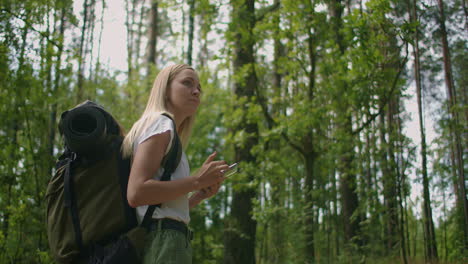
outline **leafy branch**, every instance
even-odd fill
[[[1,8],[3,9],[0,9],[0,12],[4,12],[9,14],[14,17],[24,22],[26,26],[27,26],[33,31],[37,33],[47,40],[50,43],[54,46],[60,49],[63,49],[63,43],[58,43],[54,40],[50,38],[50,34],[46,32],[41,31],[35,28],[33,24],[25,17],[14,13],[10,10],[5,8]]]
[[[377,113],[371,114],[370,113],[370,118],[364,122],[364,124],[355,130],[352,131],[352,135],[356,135],[358,134],[364,129],[372,123],[376,118],[382,114],[390,99],[396,89],[398,82],[408,60],[408,44],[406,43],[405,42],[406,52],[405,56],[399,65],[398,71],[394,79],[393,79],[391,88],[388,94],[381,100],[382,102]]]

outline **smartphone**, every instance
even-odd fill
[[[229,166],[228,170],[225,171],[224,177],[227,178],[231,176],[237,172],[238,170],[238,163],[233,163],[233,164]]]

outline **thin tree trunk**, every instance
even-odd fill
[[[338,193],[336,177],[336,170],[332,169],[331,181],[332,185],[333,203],[333,216],[335,229],[334,242],[336,257],[340,256],[341,253],[340,248],[341,250],[340,239],[340,234],[339,230],[341,229],[340,227],[340,223],[339,219],[340,217],[338,211]],[[333,166],[334,169],[337,166]]]
[[[391,135],[390,130],[391,123],[388,120],[386,123],[384,113],[380,117],[380,140],[382,148],[380,152],[381,152],[381,159],[380,157],[381,164],[383,187],[383,191],[385,210],[385,243],[386,247],[387,255],[394,255],[394,249],[397,243],[396,232],[395,211],[395,204],[394,200],[395,198],[395,191],[394,179],[395,175],[393,175],[391,168],[391,158],[389,157],[390,151],[388,146],[392,143],[391,140],[391,136],[389,136],[389,143],[386,138],[386,134],[387,135]],[[386,110],[386,115],[391,115],[390,110]]]
[[[414,62],[414,67],[416,86],[417,99],[419,124],[421,140],[421,149],[423,188],[423,195],[424,211],[423,209],[425,240],[425,252],[427,253],[426,260],[431,261],[437,261],[437,250],[436,241],[432,216],[432,210],[430,197],[429,182],[427,170],[427,152],[425,131],[424,124],[424,115],[422,107],[422,89],[420,67],[419,44],[419,35],[417,29],[414,36],[414,46],[413,50]],[[410,9],[410,20],[414,22],[417,21],[416,0],[413,0],[413,5]]]
[[[24,81],[25,76],[24,69],[26,45],[30,28],[31,25],[25,24],[21,33],[21,44],[19,50],[18,69],[17,67],[15,84],[17,87],[21,87],[21,82]],[[11,206],[14,201],[15,197],[12,198],[14,191],[12,190],[17,183],[19,175],[17,171],[12,166],[11,171],[11,175],[7,181],[10,185],[8,187],[8,195],[7,208]],[[26,113],[25,100],[25,96],[22,89],[15,89],[15,98],[13,98],[13,105],[15,110],[23,109],[23,114]],[[18,134],[20,131],[21,121],[17,113],[11,122],[11,134],[9,138],[12,138],[14,146],[17,146],[18,142]],[[19,256],[20,248],[23,236],[19,236],[16,238],[12,237],[12,239],[17,239],[18,243],[13,243],[13,246],[16,246],[16,251],[11,260],[11,263],[15,263],[19,262]],[[6,223],[4,227],[6,231],[5,235],[5,239],[8,238],[9,234],[11,212],[9,210],[5,213],[4,218]],[[37,169],[37,160],[35,155],[33,155],[34,165],[34,178],[36,186],[36,199],[37,197],[38,183],[37,178],[39,173]],[[15,228],[18,233],[16,234],[24,234],[22,227],[22,220],[21,217],[15,220]],[[12,156],[15,162],[19,162],[20,158],[15,147]],[[26,135],[30,137],[29,132],[32,130],[28,129],[28,133]],[[14,233],[9,235],[14,236]],[[47,45],[41,45],[44,47]]]
[[[94,56],[94,36],[96,17],[95,10],[96,4],[96,0],[91,0],[90,7],[87,9],[89,10],[88,27],[87,31],[89,32],[87,41],[89,47],[85,49],[85,54],[89,52],[89,73],[88,78],[90,81],[94,79],[93,74],[96,74],[94,70],[93,64]],[[96,86],[93,86],[93,90],[91,95],[90,93],[90,98],[94,98],[96,94]]]
[[[268,260],[269,253],[271,252],[271,247],[269,242],[271,241],[269,230],[271,229],[271,225],[270,224],[271,220],[267,219],[263,225],[263,234],[261,234],[262,239],[260,246],[259,252],[257,260],[257,263],[261,264],[262,263],[270,263]],[[263,180],[261,184],[262,186],[262,194],[260,195],[263,199],[263,203],[265,207],[274,205],[272,204],[267,203],[268,198],[267,195],[266,184]]]
[[[398,138],[397,143],[397,163],[396,161],[397,183],[398,204],[399,212],[399,221],[400,247],[401,253],[403,260],[404,264],[408,264],[407,246],[406,245],[407,243],[405,235],[405,214],[404,209],[403,202],[406,196],[404,191],[405,181],[405,174],[406,166],[403,157],[402,137],[401,118],[397,114],[396,121],[396,126]],[[401,103],[397,103],[398,106]]]
[[[128,79],[131,80],[133,79],[133,75],[134,69],[133,71],[134,47],[134,32],[133,28],[135,16],[136,0],[125,0],[126,18],[125,23],[127,31],[127,65]],[[141,47],[137,47],[138,50]]]
[[[413,230],[415,230],[414,236],[413,239],[414,244],[413,245],[413,257],[416,257],[417,251],[418,239],[417,241],[418,235],[418,227],[417,229],[418,224],[418,220],[415,220],[416,223],[415,223],[413,227],[414,227]]]
[[[408,255],[411,259],[411,239],[409,231],[409,226],[408,207],[408,194],[405,193],[404,198],[405,196],[404,205],[404,219],[406,235],[407,243],[407,249]]]
[[[97,81],[98,76],[100,76],[100,66],[101,52],[101,48],[102,38],[104,26],[104,15],[106,6],[104,0],[102,0],[102,4],[101,9],[102,7],[100,18],[100,28],[98,40],[98,52],[96,60],[96,65],[94,71],[94,78],[92,79],[94,82],[98,82]],[[94,96],[96,96],[96,88]]]
[[[206,62],[209,60],[208,55],[209,57],[208,48],[208,34],[204,32],[200,29],[200,46],[201,44],[200,50],[198,54],[198,62],[199,68],[203,68],[206,66]],[[201,23],[207,23],[206,21],[202,20],[203,22]],[[200,16],[203,17],[203,14]]]
[[[87,28],[88,26],[89,0],[84,0],[83,5],[83,22],[79,47],[78,66],[77,89],[77,103],[79,103],[84,100],[85,95],[84,86],[83,88],[84,76],[84,52],[86,37]]]
[[[142,36],[145,34],[144,27],[144,21],[148,18],[147,13],[148,15],[148,10],[145,4],[145,0],[140,0],[141,4],[139,15],[139,19],[137,29],[137,33],[135,43],[135,54],[133,58],[132,57],[133,61],[132,65],[134,65],[134,71],[138,73],[140,72],[140,65],[141,51],[145,51],[141,47],[142,40]],[[135,9],[136,11],[136,6]]]
[[[443,225],[443,232],[444,236],[443,237],[444,245],[443,249],[444,255],[444,260],[446,263],[448,259],[448,255],[447,236],[447,223],[446,221]],[[443,195],[443,213],[444,219],[448,219],[447,212],[446,198],[445,187],[442,193]]]
[[[13,166],[9,165],[4,167],[7,174],[3,178],[4,186],[6,190],[5,196],[2,201],[0,201],[4,209],[2,215],[3,219],[2,224],[2,232],[4,235],[4,241],[8,241],[9,234],[10,218],[11,213],[10,210],[11,206],[12,196],[11,191],[14,184],[15,186],[14,179]],[[12,144],[15,145],[17,144],[16,132],[15,130],[16,122],[12,119],[10,125],[7,126],[6,131],[6,136],[12,140]],[[6,254],[6,249],[7,243],[0,243],[0,256],[2,260]],[[11,32],[11,18],[7,18],[5,22],[5,32]],[[15,153],[17,148],[13,148],[13,153],[11,153],[11,159],[16,160]],[[16,96],[12,96],[12,105],[15,106]],[[9,71],[7,75],[12,75]],[[8,85],[8,90],[12,89]],[[17,107],[13,108],[17,110]]]
[[[158,17],[158,1],[154,0],[152,0],[150,11],[150,32],[148,46],[148,52],[147,65],[148,63],[147,75],[151,74],[151,69],[156,66],[157,54],[157,48],[158,26],[159,28],[158,22],[159,18]]]
[[[373,214],[373,218],[371,224],[377,226],[377,230],[380,230],[378,237],[375,241],[381,243],[384,250],[386,249],[385,238],[386,240],[385,226],[385,222],[383,210],[384,204],[380,203],[380,198],[382,191],[381,184],[379,184],[381,181],[380,171],[383,167],[380,163],[379,151],[379,147],[383,142],[378,143],[379,139],[379,133],[380,126],[379,122],[373,122],[372,127],[371,141],[372,155],[373,157],[371,178],[372,186],[374,190],[372,193]]]
[[[438,0],[439,10],[439,18],[444,62],[445,81],[447,90],[449,111],[452,120],[450,127],[454,142],[453,143],[455,154],[456,166],[458,177],[458,190],[459,194],[458,196],[461,201],[457,202],[458,207],[461,220],[460,223],[464,233],[464,249],[468,251],[468,201],[466,197],[466,191],[464,169],[463,151],[461,141],[458,113],[456,109],[457,103],[457,98],[456,91],[453,80],[451,61],[448,43],[447,33],[445,25],[445,14],[442,0]]]
[[[340,189],[342,208],[342,213],[344,229],[344,238],[347,243],[355,243],[360,244],[358,240],[356,239],[359,232],[359,227],[360,217],[356,217],[354,214],[358,208],[358,199],[356,191],[356,176],[353,172],[353,163],[354,157],[353,142],[352,138],[348,138],[341,144],[345,144],[344,149],[339,159],[338,168],[340,172]],[[341,124],[339,129],[344,133],[349,133],[352,129],[351,118],[349,115],[345,117],[344,124]]]
[[[58,40],[59,45],[57,53],[57,58],[55,66],[55,77],[52,92],[52,96],[57,96],[57,91],[58,93],[61,77],[61,65],[63,50],[63,45],[65,28],[66,10],[65,8],[62,8],[60,16],[59,35],[59,42]],[[57,114],[57,102],[54,101],[51,107],[50,119],[49,126],[49,136],[47,144],[47,150],[49,157],[53,157],[54,143],[55,142]],[[50,161],[48,167],[48,173],[52,176],[53,165],[53,161]]]
[[[461,3],[462,1],[462,6],[464,11],[465,19],[465,30],[468,30],[468,10],[466,0],[462,0]]]
[[[284,263],[285,250],[284,249],[284,216],[281,212],[281,208],[274,213],[270,226],[271,246],[270,253],[268,257],[268,263],[277,264]],[[278,63],[283,53],[283,48],[281,42],[278,38],[279,26],[280,21],[279,16],[275,16],[273,22],[275,26],[274,35],[274,48],[273,71],[274,79],[273,77],[272,88],[274,96],[280,96],[282,85],[282,75],[280,71]],[[282,207],[282,197],[284,192],[284,180],[282,175],[275,175],[271,182],[273,189],[271,193],[271,197],[273,206],[278,206]],[[279,142],[273,140],[269,145],[272,148],[279,151],[280,147]],[[272,114],[275,116],[279,114],[280,109],[277,105],[273,104],[272,109]],[[268,123],[268,128],[271,129],[273,128],[272,124]],[[280,0],[275,0],[275,4],[279,4]]]
[[[388,145],[389,163],[389,169],[391,173],[391,192],[392,196],[391,200],[392,204],[391,209],[391,221],[393,226],[394,234],[393,236],[397,244],[402,242],[400,241],[398,236],[400,228],[399,224],[398,207],[398,178],[399,180],[398,169],[395,154],[395,149],[394,147],[397,140],[395,129],[397,125],[398,105],[398,101],[395,95],[394,97],[390,98],[388,116],[387,114],[389,128],[388,133],[390,141]]]
[[[306,167],[305,188],[305,204],[306,202],[305,211],[304,224],[305,230],[305,256],[307,261],[314,263],[316,258],[315,249],[315,244],[314,229],[317,222],[314,219],[313,209],[316,202],[313,197],[314,185],[317,177],[314,172],[315,165],[317,158],[316,149],[314,140],[315,136],[312,132],[314,128],[309,128],[308,131],[302,139],[302,143],[304,151],[303,155],[304,157]],[[308,34],[307,43],[309,62],[311,69],[308,74],[308,88],[306,98],[311,102],[314,98],[316,66],[316,45],[314,41],[314,37],[311,32],[313,23],[313,19],[311,15],[307,19],[306,24],[308,28]],[[307,6],[311,13],[314,6]]]
[[[15,161],[8,164],[6,171],[8,174],[4,176],[4,181],[7,186],[7,190],[6,203],[3,214],[3,223],[2,227],[5,241],[8,241],[10,228],[11,207],[13,199],[12,189],[17,183],[16,175],[15,170],[13,164],[19,160],[17,152],[17,147],[12,148],[11,159]],[[9,125],[6,130],[6,136],[11,139],[11,143],[14,147],[18,145],[19,119],[18,115],[16,114],[8,121]],[[19,109],[19,101],[22,97],[18,96],[19,90],[14,88],[14,93],[12,96],[12,109]],[[23,56],[20,56],[19,64],[17,72],[16,71],[15,76],[19,76],[19,71],[22,70]],[[24,26],[23,33],[23,39],[27,38],[28,30],[27,25]],[[6,28],[11,30],[11,22],[8,20],[6,23]],[[25,42],[23,41],[22,49],[19,53],[24,54]],[[3,248],[8,245],[6,243],[2,243],[2,251],[0,252],[5,252]]]
[[[330,195],[328,200],[327,198],[326,205],[325,217],[323,218],[326,219],[326,223],[324,223],[326,228],[325,233],[326,231],[326,239],[327,243],[326,250],[326,255],[327,263],[329,264],[332,260],[332,236],[331,238],[332,229],[333,217],[331,209],[332,199],[330,199]]]
[[[188,40],[187,59],[187,63],[188,65],[192,65],[193,42],[194,34],[194,19],[195,13],[194,15],[195,9],[195,0],[189,0],[190,7],[189,12],[189,25]]]
[[[407,245],[407,243],[405,235],[406,235],[405,230],[405,219],[404,217],[405,215],[403,203],[402,201],[404,198],[401,192],[404,184],[403,179],[402,181],[401,177],[398,183],[399,200],[400,216],[399,215],[400,223],[400,233],[401,249],[403,261],[406,264],[408,263],[408,255],[406,243]],[[403,174],[399,176],[403,177]]]
[[[372,225],[372,222],[376,215],[373,213],[375,206],[373,196],[374,188],[372,182],[372,160],[371,143],[371,139],[370,135],[372,127],[371,127],[364,130],[364,134],[365,142],[363,148],[364,149],[362,155],[364,165],[362,175],[363,176],[362,185],[361,189],[362,189],[361,199],[366,200],[366,207],[364,213],[369,216],[368,224],[368,226]],[[372,237],[369,235],[365,235],[364,239],[364,243],[368,244],[373,242],[371,242]]]
[[[315,202],[313,198],[314,182],[314,174],[313,170],[315,165],[316,157],[315,153],[309,153],[304,156],[306,165],[305,190],[305,202],[304,211],[305,209],[304,218],[304,224],[305,246],[305,258],[307,261],[307,263],[315,263],[315,250],[314,229],[315,225],[314,216],[313,210]]]

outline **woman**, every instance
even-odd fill
[[[215,161],[216,152],[210,155],[195,175],[191,176],[186,154],[182,152],[182,158],[170,181],[159,181],[163,171],[160,165],[164,155],[168,153],[174,136],[174,130],[172,121],[161,113],[166,112],[173,116],[178,134],[184,147],[187,147],[196,111],[200,103],[201,88],[198,76],[194,69],[184,63],[167,67],[160,72],[156,78],[145,110],[141,117],[133,126],[124,140],[123,147],[124,156],[132,156],[133,161],[129,178],[127,197],[130,205],[137,208],[137,214],[140,221],[142,220],[148,205],[162,203],[161,207],[157,207],[154,212],[149,244],[144,256],[144,263],[191,263],[192,256],[190,242],[190,237],[187,225],[190,221],[189,210],[204,200],[216,194],[224,178],[223,171],[229,169],[225,161]],[[188,194],[191,192],[195,192],[189,199]]]

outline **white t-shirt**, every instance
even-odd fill
[[[162,203],[161,207],[156,207],[152,217],[156,219],[165,218],[169,218],[180,221],[188,224],[190,220],[188,194],[181,196],[174,200]],[[135,154],[139,144],[143,143],[147,139],[157,134],[161,134],[167,131],[171,131],[170,141],[166,150],[166,155],[169,151],[174,137],[174,130],[172,121],[168,117],[161,115],[137,138],[133,145],[133,153]],[[171,180],[184,178],[190,176],[190,170],[187,158],[184,152],[182,152],[180,163],[174,172],[171,176]],[[139,223],[143,220],[145,214],[148,206],[140,206],[136,208]],[[162,176],[165,168],[160,167],[153,178],[159,181]]]

